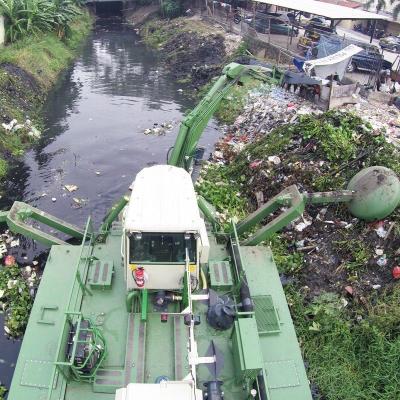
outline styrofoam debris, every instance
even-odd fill
[[[15,247],[20,245],[20,243],[19,239],[14,239],[16,240],[12,240],[10,243],[10,247]]]
[[[65,189],[69,192],[72,192],[78,190],[78,186],[76,185],[64,185]]]
[[[381,267],[386,266],[386,265],[388,261],[386,257],[386,255],[382,255],[377,261],[377,265]]]
[[[299,232],[301,232],[305,229],[312,224],[312,221],[308,220],[303,220],[303,221],[295,225],[294,229]]]
[[[376,230],[375,228],[375,231],[380,238],[384,238],[386,236],[387,232],[381,224]]]
[[[377,284],[373,285],[372,284],[372,288],[375,290],[377,290],[381,288],[381,285]]]
[[[276,165],[278,165],[282,162],[281,161],[280,157],[276,156],[269,156],[268,159],[268,161]]]

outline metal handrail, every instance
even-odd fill
[[[49,385],[47,396],[46,400],[51,400],[54,385],[59,369],[57,365],[63,343],[65,327],[68,322],[69,324],[70,315],[78,315],[81,313],[77,312],[80,308],[81,304],[78,305],[78,301],[81,301],[85,292],[90,294],[90,292],[84,285],[80,272],[82,259],[85,263],[84,268],[89,264],[89,259],[92,249],[92,245],[94,238],[91,218],[89,217],[86,224],[84,233],[77,262],[75,266],[75,274],[74,281],[69,293],[69,301],[65,311],[65,314],[63,324],[63,328],[58,341],[55,360],[54,361],[54,366]],[[60,372],[66,380],[67,378],[61,370]],[[84,258],[83,256],[85,248],[87,249]],[[74,296],[74,291],[77,290],[76,296]],[[73,305],[73,297],[75,297],[75,301]],[[89,237],[89,243],[86,242]],[[81,293],[82,297],[79,297]]]
[[[236,258],[235,252],[233,248],[232,239],[233,239],[237,248],[238,255],[239,261],[242,265],[242,256],[240,246],[240,244],[237,232],[236,225],[233,221],[231,221],[232,229],[230,237],[231,237],[230,244],[232,249],[231,253],[233,258],[233,263],[239,284],[241,279],[241,275],[239,270],[237,266],[238,265],[238,261]]]

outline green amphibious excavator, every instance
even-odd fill
[[[183,121],[174,147],[170,153],[168,165],[159,165],[144,169],[137,174],[129,196],[124,196],[109,212],[99,230],[94,232],[90,218],[83,230],[23,203],[16,202],[9,211],[1,212],[0,217],[11,229],[51,246],[50,252],[24,337],[9,394],[9,400],[220,400],[312,400],[309,383],[288,307],[271,250],[258,244],[299,216],[308,203],[348,202],[354,215],[368,219],[379,218],[393,211],[399,200],[400,186],[396,176],[389,170],[377,166],[355,177],[349,190],[332,193],[300,193],[295,186],[289,187],[228,231],[222,232],[209,204],[196,196],[190,173],[194,160],[199,137],[223,96],[250,76],[269,81],[276,79],[273,72],[230,63],[209,93]],[[81,240],[81,245],[74,245],[31,226],[32,219]],[[269,223],[261,225],[269,215]]]

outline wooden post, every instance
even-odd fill
[[[376,28],[377,20],[374,20],[373,24],[373,28],[371,32],[370,43],[372,43]]]
[[[4,44],[5,42],[5,33],[4,18],[1,14],[0,17],[0,46]]]
[[[328,110],[330,110],[331,102],[333,91],[333,75],[334,77],[333,73],[330,78],[331,85],[330,94],[329,92],[328,106]]]

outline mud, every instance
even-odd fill
[[[220,74],[226,55],[223,36],[219,34],[214,34],[207,36],[201,36],[194,32],[181,32],[168,41],[161,51],[165,58],[166,63],[177,80],[187,76],[191,76],[191,82],[196,86],[201,86],[208,82],[211,78]]]
[[[45,94],[43,90],[36,81],[35,78],[18,66],[8,63],[2,63],[0,67],[0,122],[9,123],[18,114],[24,116],[37,112],[38,108],[44,103],[45,98]]]
[[[233,59],[233,55],[240,44],[240,37],[231,34],[227,34],[220,29],[195,16],[188,18],[180,18],[170,21],[154,19],[145,24],[140,30],[140,33],[146,43],[156,48],[165,64],[177,81],[189,82],[196,90],[207,83],[214,77],[220,75],[224,65]]]

